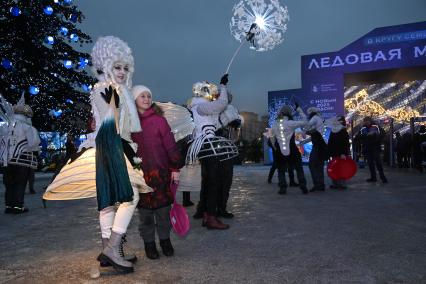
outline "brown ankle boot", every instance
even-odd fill
[[[212,215],[207,215],[207,219],[206,224],[207,229],[213,229],[222,230],[229,229],[230,226],[221,222],[216,216]]]

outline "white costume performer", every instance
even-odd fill
[[[290,168],[295,169],[298,177],[299,186],[303,194],[307,194],[306,181],[303,170],[301,155],[295,143],[295,129],[304,127],[307,123],[305,114],[300,107],[296,106],[297,111],[301,117],[301,120],[293,120],[292,108],[286,105],[281,109],[279,117],[267,135],[270,140],[275,150],[278,146],[280,149],[276,151],[276,155],[278,170],[279,188],[280,186],[279,194],[286,194],[287,190],[287,184],[285,176],[285,172]]]
[[[131,84],[134,63],[130,48],[124,41],[112,36],[100,37],[95,44],[92,53],[93,69],[99,81],[95,86],[91,94],[91,99],[93,116],[96,122],[96,130],[83,145],[78,159],[67,164],[46,191],[43,199],[52,200],[58,200],[82,198],[93,196],[94,185],[100,213],[100,224],[104,249],[98,258],[102,266],[112,265],[116,269],[124,273],[133,272],[133,264],[125,259],[122,250],[122,245],[127,228],[139,199],[139,192],[145,193],[153,191],[145,184],[142,171],[137,169],[137,159],[135,159],[136,145],[131,141],[130,133],[141,131],[139,119],[133,98],[129,91]],[[115,207],[116,203],[120,203],[116,211]]]
[[[32,126],[31,119],[33,113],[29,105],[24,104],[26,103],[23,95],[19,102],[13,107],[0,95],[1,104],[0,113],[1,118],[6,122],[0,129],[0,156],[2,166],[7,166],[3,179],[6,188],[5,197],[5,204],[6,206],[5,213],[10,214],[17,214],[29,211],[24,206],[24,195],[27,182],[29,178],[31,168],[36,170],[37,166],[37,160],[34,153],[39,151],[40,138],[36,129]]]
[[[215,85],[204,82],[194,83],[193,90],[194,96],[191,101],[189,107],[193,115],[195,126],[192,143],[188,151],[187,162],[190,164],[194,163],[197,159],[201,159],[209,157],[219,157],[221,161],[238,156],[238,148],[229,140],[215,135],[215,133],[219,124],[219,114],[225,110],[228,105],[228,97],[225,84],[220,86],[220,94],[217,100],[211,101],[217,93],[217,88]]]
[[[189,106],[193,114],[195,126],[192,143],[189,148],[187,156],[187,162],[193,163],[198,159],[201,164],[202,186],[199,205],[197,210],[203,210],[203,223],[209,229],[228,229],[229,225],[224,224],[216,217],[218,196],[221,186],[220,180],[222,171],[221,162],[232,158],[238,156],[238,149],[231,140],[216,135],[215,133],[219,124],[219,116],[226,108],[228,104],[228,94],[226,88],[228,80],[227,74],[221,78],[220,94],[217,100],[212,101],[218,92],[215,85],[204,82],[194,84],[193,89],[194,96]]]

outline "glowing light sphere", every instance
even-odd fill
[[[21,15],[22,12],[21,11],[18,7],[11,7],[10,9],[10,13],[14,16],[16,17],[20,15]]]
[[[54,37],[52,36],[47,36],[45,40],[45,42],[51,45],[55,44],[54,43]]]
[[[63,64],[65,68],[69,69],[72,68],[72,61],[70,60],[65,60]]]
[[[46,6],[44,9],[44,13],[47,15],[52,15],[53,13],[53,8],[50,6]]]
[[[63,0],[64,4],[68,4],[68,5],[72,3],[72,0],[64,0],[64,2]]]
[[[74,103],[71,99],[67,99],[66,102],[70,104],[74,104]]]
[[[284,38],[284,34],[287,30],[287,24],[289,20],[288,10],[286,6],[281,6],[279,0],[243,0],[234,6],[233,13],[230,24],[230,32],[235,39],[240,42],[247,40],[248,32],[254,32],[254,37],[251,41],[253,45],[249,48],[259,51],[263,51],[272,50],[277,45],[283,42]]]
[[[67,35],[69,30],[65,27],[61,27],[60,29],[60,33],[64,36],[66,36]]]
[[[79,38],[76,34],[71,34],[70,37],[71,40],[75,42],[77,42]]]
[[[2,60],[1,64],[5,69],[10,70],[12,68],[12,64],[11,61],[5,58],[5,59]]]
[[[40,91],[38,87],[34,86],[30,86],[29,89],[29,93],[32,95],[37,95],[39,92]]]
[[[54,0],[54,2],[55,4],[59,4],[59,0]]]

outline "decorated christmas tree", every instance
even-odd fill
[[[0,0],[0,92],[10,103],[16,103],[21,95],[25,93],[26,102],[31,106],[34,112],[33,125],[41,131],[58,131],[76,134],[84,132],[86,127],[86,122],[90,113],[89,90],[96,80],[87,73],[90,55],[76,50],[80,47],[91,42],[91,38],[76,27],[85,18],[71,0]]]

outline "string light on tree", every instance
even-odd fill
[[[54,39],[53,36],[47,36],[45,40],[45,42],[51,45],[55,44],[54,43]]]

